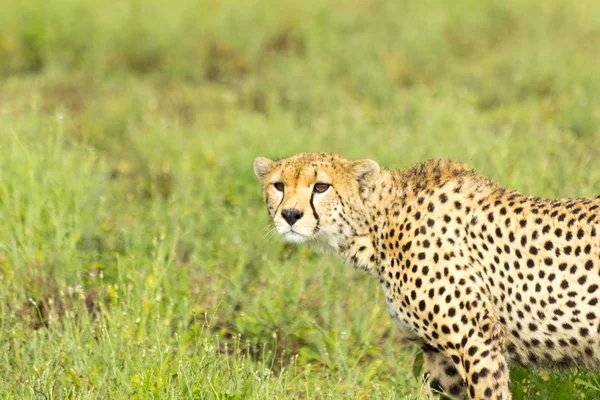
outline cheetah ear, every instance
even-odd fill
[[[260,183],[262,184],[267,174],[272,170],[274,162],[273,161],[263,157],[257,157],[254,162],[254,172]]]
[[[358,160],[352,163],[350,169],[352,173],[355,177],[359,184],[368,184],[376,178],[379,174],[380,168],[377,162],[373,160],[367,159],[361,159],[363,160]]]

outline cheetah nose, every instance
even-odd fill
[[[296,209],[283,209],[281,213],[286,222],[291,226],[292,226],[303,216],[303,212],[300,211]]]

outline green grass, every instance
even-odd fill
[[[471,0],[418,2],[313,0],[299,1],[123,1],[110,5],[92,0],[25,1],[0,4],[0,388],[0,398],[145,398],[250,399],[285,398],[371,398],[420,399],[421,386],[412,373],[416,351],[404,343],[389,321],[378,283],[343,265],[339,260],[263,237],[269,222],[251,166],[255,156],[284,157],[302,151],[335,151],[349,158],[373,158],[388,167],[402,168],[431,157],[460,159],[508,187],[541,196],[594,196],[600,194],[600,79],[600,7],[595,1],[523,0],[480,2]],[[599,376],[580,371],[529,371],[515,367],[511,372],[514,399],[597,398],[600,387]]]

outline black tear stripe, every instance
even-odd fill
[[[311,194],[310,201],[310,205],[312,209],[314,218],[316,219],[316,225],[313,231],[315,234],[317,231],[318,233],[320,220],[318,215],[316,211],[313,203],[314,195],[314,190]]]
[[[284,195],[283,193],[282,198],[280,202],[276,208],[274,214],[273,213],[273,218],[275,218],[275,216],[276,216],[280,206],[281,206],[284,200],[285,194]]]

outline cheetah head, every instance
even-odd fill
[[[287,242],[313,244],[320,248],[325,244],[336,250],[352,236],[357,234],[357,228],[353,222],[363,214],[364,202],[364,195],[380,173],[380,169],[377,163],[371,160],[350,161],[331,153],[303,153],[282,160],[274,161],[261,157],[255,158],[254,171],[263,188],[264,200],[277,233]]]

